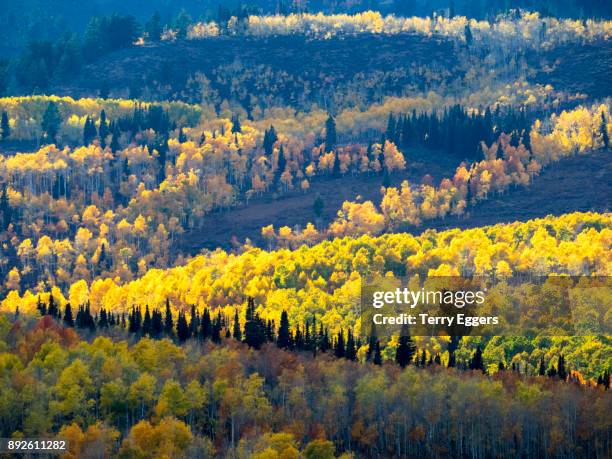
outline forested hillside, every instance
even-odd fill
[[[122,1],[89,1],[12,2],[0,15],[0,157],[0,439],[67,439],[62,458],[341,458],[494,457],[606,458],[612,456],[610,278],[612,267],[611,165],[612,107],[611,13],[607,2],[563,0],[506,2],[461,0],[409,1]],[[432,328],[417,327],[405,316],[436,310]],[[372,289],[384,298],[396,291],[392,313],[368,300]],[[425,296],[401,310],[400,285]],[[483,299],[479,309],[464,302],[474,286]],[[467,318],[471,325],[450,324],[453,314]]]

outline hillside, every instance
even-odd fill
[[[355,91],[370,101],[379,101],[383,95],[401,95],[411,91],[425,92],[440,86],[448,85],[465,74],[464,63],[452,43],[446,39],[405,34],[389,36],[369,35],[347,36],[325,40],[313,40],[298,36],[270,37],[262,40],[245,37],[222,37],[138,46],[112,53],[85,67],[80,74],[51,88],[51,92],[82,97],[95,96],[105,87],[113,96],[144,95],[150,98],[173,98],[197,102],[201,96],[198,86],[193,79],[197,73],[206,75],[220,99],[235,99],[245,105],[246,94],[257,90],[259,100],[274,104],[307,108],[312,102],[325,107]],[[555,89],[572,94],[580,93],[595,97],[606,97],[612,84],[608,70],[612,57],[612,43],[608,40],[591,43],[562,45],[539,53],[527,53],[526,57],[532,70],[530,80],[535,83],[552,84]],[[273,85],[258,79],[263,75],[275,80]],[[376,82],[359,89],[369,79]]]
[[[442,81],[450,82],[457,77],[458,62],[451,44],[447,41],[411,35],[398,35],[387,37],[366,35],[350,36],[325,40],[312,40],[298,35],[260,39],[237,37],[217,37],[212,39],[179,41],[174,43],[149,44],[115,52],[86,67],[73,81],[51,88],[54,93],[68,93],[78,96],[97,95],[103,86],[110,88],[113,94],[127,96],[130,91],[139,90],[153,98],[168,97],[199,101],[201,96],[195,83],[188,81],[198,72],[206,75],[221,100],[233,98],[243,102],[247,94],[257,92],[256,99],[281,105],[315,104],[326,106],[341,95],[332,93],[337,85],[347,92],[352,81],[352,91],[366,91],[366,97],[379,100],[382,94],[400,94],[409,87],[423,91],[428,89],[419,73],[419,67],[426,67],[439,74]],[[378,87],[359,88],[360,83],[373,75],[381,79]]]
[[[600,151],[564,159],[550,166],[528,187],[516,188],[501,196],[493,196],[469,209],[468,214],[460,218],[448,217],[444,220],[426,221],[421,227],[406,227],[402,229],[416,234],[426,229],[467,228],[561,214],[573,211],[609,211],[612,207],[612,164],[609,157],[611,151]],[[269,224],[276,226],[302,227],[317,220],[313,210],[314,196],[318,194],[324,197],[324,211],[319,225],[323,227],[333,220],[345,200],[354,201],[359,196],[364,200],[380,201],[381,176],[359,176],[331,180],[327,179],[313,181],[308,194],[297,192],[275,199],[269,197],[251,200],[248,206],[214,214],[206,218],[202,226],[184,235],[177,246],[186,253],[195,254],[203,248],[230,247],[232,237],[242,242],[247,238],[262,245],[261,228]],[[405,178],[418,182],[426,172],[438,180],[454,171],[454,160],[440,155],[433,161],[422,153],[420,159],[404,173],[391,176],[391,184],[397,186]]]

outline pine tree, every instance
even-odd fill
[[[326,130],[325,147],[325,151],[328,152],[335,151],[337,142],[336,124],[334,119],[330,114],[325,124]]]
[[[242,341],[242,332],[241,330],[239,317],[238,310],[235,311],[233,330],[233,338],[238,341]]]
[[[145,32],[148,40],[153,42],[157,42],[161,40],[161,37],[163,30],[160,13],[156,11],[145,25]]]
[[[128,330],[130,333],[137,334],[141,332],[142,317],[139,307],[132,307],[129,319],[129,323]]]
[[[179,143],[184,143],[187,141],[187,137],[184,132],[182,125],[179,129],[178,135],[178,139]],[[202,135],[204,135],[203,133]]]
[[[265,131],[264,135],[263,146],[266,156],[271,157],[273,153],[274,145],[278,138],[275,130],[272,124],[269,129]]]
[[[334,153],[334,162],[332,171],[332,175],[335,177],[339,177],[341,174],[340,160],[339,155],[337,150],[335,150]]]
[[[346,352],[344,339],[343,330],[341,329],[339,333],[336,341],[335,350],[335,356],[338,358],[344,358],[345,356],[345,352]]]
[[[287,312],[284,309],[281,314],[280,323],[277,336],[277,345],[279,348],[288,349],[291,347],[291,343],[290,334],[289,324]]]
[[[401,368],[405,368],[412,360],[416,349],[415,345],[410,336],[408,328],[406,325],[403,325],[400,333],[399,342],[396,352],[395,361],[399,364]]]
[[[4,141],[5,140],[10,137],[10,125],[8,115],[6,111],[3,111],[2,114],[0,124],[0,139]]]
[[[119,138],[120,134],[118,127],[114,127],[112,131],[112,136],[111,141],[110,148],[113,153],[116,153],[120,148]]]
[[[212,324],[210,314],[208,309],[205,309],[203,313],[202,318],[200,325],[200,340],[205,341],[211,337],[212,331]]]
[[[274,323],[272,320],[268,320],[266,326],[266,341],[269,342],[274,342],[275,340]]]
[[[321,322],[319,326],[319,330],[317,339],[318,345],[319,350],[324,353],[328,350],[330,349],[330,344],[328,335],[327,331],[328,330],[323,328],[323,323]]]
[[[70,303],[66,303],[64,311],[63,320],[65,326],[70,327],[74,327],[74,321],[71,308]]]
[[[239,120],[239,116],[237,114],[233,115],[231,119],[232,125],[231,132],[235,134],[237,133],[241,133],[242,131],[241,125]]]
[[[284,152],[284,148],[282,144],[279,149],[277,167],[275,175],[274,182],[277,183],[281,180],[280,179],[286,168],[286,160]]]
[[[37,298],[37,309],[39,312],[41,316],[43,316],[47,314],[47,310],[46,305],[45,303],[41,301],[40,294]]]
[[[58,314],[59,313],[59,309],[56,304],[53,295],[50,295],[49,300],[49,305],[47,310],[47,314],[55,318]]]
[[[146,305],[145,308],[145,312],[143,321],[142,325],[143,335],[147,335],[151,336],[152,334],[152,320],[149,309],[148,305]]]
[[[164,326],[164,330],[167,336],[173,336],[174,332],[174,327],[171,309],[170,308],[170,304],[169,299],[166,300],[165,315]]]
[[[57,104],[51,100],[48,105],[43,115],[41,124],[41,128],[47,139],[50,143],[55,143],[57,135],[59,131],[62,120]]]
[[[388,119],[387,128],[385,132],[387,138],[391,140],[394,138],[396,130],[396,125],[395,118],[393,114],[394,113],[390,113]]]
[[[298,324],[295,331],[294,336],[294,347],[295,349],[300,351],[304,349],[304,342],[302,333],[299,324]]]
[[[464,31],[465,39],[467,46],[470,46],[472,43],[473,39],[473,35],[470,27],[469,24],[466,24]]]
[[[197,336],[199,327],[199,317],[194,304],[191,307],[190,316],[189,329],[189,333],[190,337],[194,337]]]
[[[353,334],[351,329],[349,328],[347,337],[346,350],[345,355],[346,359],[353,361],[357,360],[357,351]]]
[[[320,194],[317,194],[314,201],[313,206],[313,211],[315,215],[316,218],[321,218],[323,214],[324,206],[324,202]]]
[[[484,362],[482,356],[482,352],[480,346],[481,345],[478,345],[475,352],[474,353],[470,362],[469,367],[472,370],[480,370],[484,372]]]
[[[221,317],[220,312],[219,312],[212,325],[212,329],[211,336],[212,341],[217,344],[221,343],[221,339],[222,321]]]
[[[185,315],[181,310],[178,315],[177,324],[177,336],[178,340],[182,343],[186,341],[189,337],[189,329]]]
[[[12,218],[13,212],[9,201],[7,187],[4,183],[2,187],[2,192],[0,195],[0,230],[6,230],[12,222]]]
[[[94,123],[92,119],[87,115],[85,122],[83,130],[83,141],[84,145],[90,145],[95,138],[97,134],[96,128]]]
[[[558,359],[557,372],[559,379],[563,380],[563,381],[567,379],[568,373],[566,370],[565,364],[565,360],[563,355],[559,355]]]
[[[106,112],[103,108],[100,113],[99,127],[98,131],[100,140],[100,146],[103,148],[107,147],[106,146],[106,138],[108,134],[108,125],[106,116]]]
[[[372,361],[375,365],[382,365],[382,359],[381,352],[380,343],[377,339],[375,346]]]
[[[604,111],[602,111],[601,116],[600,132],[604,146],[607,149],[610,145],[608,132],[607,127],[607,122],[606,117]]]
[[[162,334],[164,330],[163,318],[161,312],[154,308],[152,315],[151,324],[151,336],[155,338],[159,338]]]
[[[88,300],[85,308],[85,312],[84,314],[86,327],[92,332],[94,332],[96,328],[96,324],[92,315],[91,314],[90,304]],[[140,320],[140,315],[139,318]]]
[[[265,323],[255,311],[255,304],[253,298],[248,297],[247,306],[245,318],[246,320],[244,329],[245,343],[251,347],[258,349],[265,343]]]

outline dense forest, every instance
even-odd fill
[[[76,1],[11,1],[0,17],[0,154],[0,438],[66,438],[69,447],[60,458],[276,458],[497,457],[606,458],[612,454],[610,282],[612,236],[610,146],[612,131],[612,13],[606,1],[377,1],[93,1],[75,8]],[[423,329],[375,325],[366,313],[366,291],[374,283],[385,288],[402,285],[451,293],[470,282],[487,292],[479,315],[499,317],[504,326]],[[568,194],[573,198],[550,216],[545,209]],[[481,223],[486,205],[501,208]]]

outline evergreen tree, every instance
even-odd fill
[[[182,343],[186,341],[189,337],[189,327],[186,320],[185,315],[181,310],[178,315],[177,324],[177,336],[178,340]]]
[[[47,140],[51,143],[55,143],[57,135],[59,131],[62,120],[57,104],[51,100],[48,105],[43,115],[41,124],[41,128]]]
[[[329,338],[327,331],[327,329],[325,329],[324,330],[322,322],[321,324],[320,322],[319,329],[317,340],[319,348],[320,351],[324,353],[325,352],[330,349],[330,345]]]
[[[239,317],[238,310],[235,311],[233,330],[233,338],[240,342],[241,340],[242,342],[242,332],[241,330]]]
[[[600,132],[604,146],[607,149],[610,145],[608,132],[607,127],[607,122],[606,117],[604,112],[602,110],[601,117]]]
[[[322,217],[324,208],[324,202],[320,194],[317,194],[314,201],[313,206],[313,211],[316,217],[320,219]]]
[[[341,175],[341,171],[339,155],[337,150],[335,150],[334,153],[334,163],[332,171],[332,175],[335,177],[339,177]]]
[[[472,370],[480,370],[484,372],[484,362],[482,356],[482,352],[480,346],[481,345],[478,345],[475,352],[474,353],[470,362],[469,367]]]
[[[408,328],[406,325],[403,325],[400,332],[399,343],[396,352],[395,361],[399,364],[401,368],[405,368],[412,360],[416,349],[415,345],[410,336]]]
[[[205,309],[203,313],[202,318],[200,325],[200,340],[205,341],[211,337],[212,331],[212,324],[210,314],[208,309]]]
[[[236,114],[232,116],[231,121],[232,125],[231,132],[235,134],[237,133],[241,133],[242,131],[241,125],[239,120],[239,116]]]
[[[59,313],[59,309],[55,302],[53,295],[50,295],[49,299],[49,303],[47,311],[47,314],[53,317],[57,317]]]
[[[2,188],[2,192],[0,195],[0,231],[8,229],[9,226],[12,222],[13,212],[9,200],[8,196],[7,185],[3,184]]]
[[[187,141],[187,137],[184,132],[182,125],[179,129],[178,136],[178,140],[180,143],[184,143]],[[203,133],[202,135],[204,135]]]
[[[40,294],[37,298],[37,309],[39,312],[41,316],[43,316],[47,314],[47,310],[46,305],[45,303],[41,301]]]
[[[4,141],[5,140],[10,137],[10,125],[8,115],[6,111],[3,111],[2,114],[0,124],[0,139]]]
[[[142,316],[138,307],[132,307],[129,319],[129,323],[128,330],[131,333],[136,334],[140,333],[141,329],[142,320]]]
[[[119,137],[120,135],[119,129],[117,127],[113,127],[112,135],[110,147],[112,152],[115,153],[120,149]]]
[[[281,180],[280,179],[286,168],[286,160],[284,152],[284,148],[282,144],[281,144],[278,155],[277,167],[275,175],[274,182],[277,183]]]
[[[152,317],[151,317],[148,305],[145,306],[145,311],[144,318],[142,324],[143,335],[147,335],[151,336],[152,334]]]
[[[275,340],[274,323],[272,320],[268,320],[266,326],[266,341],[270,342],[274,342]]]
[[[96,127],[92,119],[87,115],[85,122],[83,130],[83,141],[84,145],[90,145],[97,135]]]
[[[221,317],[220,312],[219,312],[212,325],[212,329],[211,336],[212,341],[217,344],[221,343],[221,339],[222,321]]]
[[[154,308],[152,315],[151,322],[151,336],[155,338],[159,338],[162,334],[164,330],[163,318],[161,312]]]
[[[287,313],[284,309],[281,314],[280,323],[277,336],[277,345],[279,348],[288,349],[291,347],[290,331],[288,317]]]
[[[338,358],[344,358],[346,352],[344,339],[343,330],[341,329],[339,333],[336,341],[335,350],[335,356]]]
[[[145,32],[148,40],[152,42],[160,42],[163,30],[160,13],[156,11],[145,25]]]
[[[334,119],[330,114],[325,124],[326,130],[325,147],[325,151],[328,152],[335,151],[337,142],[336,124]]]
[[[64,311],[63,320],[65,326],[70,327],[74,327],[74,321],[71,308],[70,303],[66,303]]]
[[[546,374],[546,370],[545,366],[544,357],[542,356],[539,363],[539,369],[538,373],[540,376],[544,376]]]
[[[372,361],[375,365],[382,365],[382,358],[381,354],[380,341],[376,340]]]
[[[191,308],[190,312],[189,333],[190,337],[196,337],[198,333],[199,327],[199,318],[195,305],[192,305]]]
[[[357,351],[353,334],[351,329],[349,327],[347,338],[345,355],[346,359],[353,361],[357,360]]]
[[[251,347],[258,350],[265,341],[265,323],[261,320],[259,316],[255,311],[254,299],[249,297],[247,302],[246,319],[244,331],[245,339],[245,343]]]
[[[560,379],[564,381],[567,379],[568,373],[566,370],[565,364],[565,360],[563,355],[558,356],[557,374],[559,378]]]
[[[106,113],[104,109],[102,109],[100,113],[99,126],[98,132],[100,140],[100,146],[103,148],[107,147],[106,146],[106,138],[109,132],[108,127],[108,123],[106,117]]]
[[[275,130],[272,124],[269,129],[265,131],[264,135],[263,146],[266,156],[271,157],[273,153],[274,145],[278,138]]]
[[[469,46],[472,44],[473,38],[472,32],[470,27],[469,24],[466,24],[464,31],[465,39],[467,46]]]
[[[94,332],[96,328],[96,324],[92,315],[91,314],[90,305],[89,301],[88,301],[85,308],[85,315],[84,313],[86,327],[92,332]],[[140,315],[139,318],[140,320]]]
[[[304,342],[302,333],[298,323],[296,327],[296,328],[293,340],[295,342],[293,343],[295,349],[300,351],[304,349]]]
[[[164,328],[165,333],[169,336],[173,336],[174,332],[174,327],[171,309],[170,308],[170,303],[168,298],[166,301]]]

